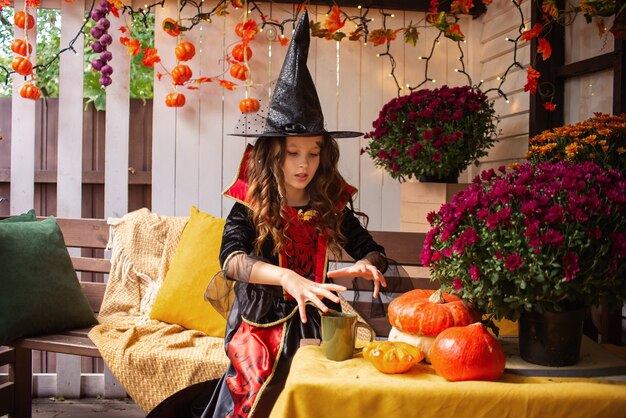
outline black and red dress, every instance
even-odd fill
[[[221,379],[196,390],[213,390],[207,405],[207,393],[196,397],[195,413],[185,414],[181,405],[185,403],[183,395],[177,400],[176,415],[220,418],[267,417],[284,385],[292,359],[302,338],[320,338],[320,314],[318,309],[311,305],[306,305],[307,324],[301,322],[297,303],[278,286],[255,284],[236,280],[234,284],[234,302],[228,317],[225,339],[225,350],[232,363]],[[267,263],[291,269],[302,276],[319,283],[325,282],[328,263],[328,248],[325,236],[317,231],[315,213],[306,207],[298,208],[287,207],[289,239],[280,255],[273,253],[274,243],[270,238],[262,245],[260,253],[253,255]],[[250,204],[245,201],[247,185],[241,171],[238,179],[224,194],[237,200],[226,221],[220,254],[221,265],[232,253],[239,252],[252,255],[257,232],[251,220]],[[357,261],[372,252],[384,253],[384,249],[376,243],[346,203],[354,189],[346,184],[345,202],[339,202],[339,208],[343,211],[341,231],[346,238],[345,251]],[[167,401],[152,412],[149,418],[169,416],[158,412],[166,410]],[[331,309],[341,310],[341,306],[325,298],[324,303]],[[186,398],[193,397],[190,390]]]

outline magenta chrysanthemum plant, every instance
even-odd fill
[[[533,166],[527,162],[510,172],[489,170],[476,177],[467,190],[456,195],[451,202],[442,206],[438,213],[431,213],[428,218],[432,228],[427,234],[422,255],[423,264],[430,267],[431,278],[441,281],[443,288],[473,303],[484,312],[494,314],[495,318],[518,319],[522,310],[538,312],[553,311],[596,304],[602,294],[620,307],[626,293],[626,180],[618,170],[606,170],[591,162],[575,164],[546,162]]]
[[[408,95],[392,99],[381,110],[378,118],[373,123],[374,130],[364,135],[371,140],[365,150],[374,161],[376,165],[385,169],[395,179],[404,180],[412,177],[427,176],[443,179],[454,173],[458,174],[472,163],[478,164],[478,159],[487,155],[487,150],[493,146],[497,138],[496,126],[497,120],[492,102],[483,92],[470,86],[454,87],[443,86],[442,88],[417,90]]]

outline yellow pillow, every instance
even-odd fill
[[[225,220],[199,211],[196,207],[192,205],[190,218],[183,231],[169,270],[158,293],[150,314],[150,318],[173,324],[177,324],[189,329],[198,330],[215,337],[224,337],[226,321],[210,304],[204,300],[204,295],[207,285],[220,268],[218,257],[221,243]]]

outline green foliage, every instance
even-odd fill
[[[37,16],[37,65],[46,66],[37,71],[38,85],[47,97],[58,97],[59,89],[58,81],[59,77],[59,59],[55,57],[59,50],[67,45],[60,45],[61,27],[61,14],[59,10],[53,9],[38,9]],[[14,38],[12,22],[14,12],[14,8],[4,7],[0,13],[0,66],[5,67],[6,71],[0,70],[0,96],[12,96],[12,77],[7,78],[7,71],[12,71],[11,64],[14,55],[9,46]],[[84,31],[85,37],[85,64],[83,93],[87,103],[93,103],[96,109],[104,111],[106,102],[106,90],[99,85],[99,73],[93,71],[90,62],[99,56],[91,50],[91,43],[93,39],[89,33],[89,29],[96,23],[89,19]],[[139,54],[131,60],[130,98],[152,99],[153,91],[153,69],[143,66],[141,62],[143,55]],[[131,23],[132,36],[140,41],[143,49],[147,46],[154,48],[154,15],[148,14],[145,22],[139,19],[134,19]],[[110,32],[114,38],[114,42],[118,42],[117,36],[120,32],[115,28],[111,27]],[[64,53],[73,53],[69,51]]]

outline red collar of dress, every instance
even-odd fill
[[[247,168],[249,163],[250,157],[253,147],[252,145],[248,144],[241,159],[235,179],[231,185],[223,191],[223,195],[232,199],[249,207],[252,207],[252,203],[247,200],[247,194],[249,187],[248,176],[248,172]],[[338,209],[342,209],[347,205],[349,198],[357,193],[357,189],[349,184],[345,183],[344,188],[345,192],[342,196],[337,205]]]

